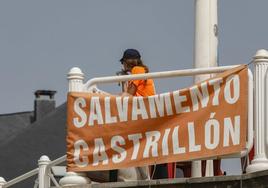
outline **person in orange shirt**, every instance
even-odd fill
[[[124,51],[123,56],[120,60],[120,61],[124,68],[124,71],[128,72],[132,74],[141,74],[148,73],[149,71],[148,67],[144,64],[141,58],[141,56],[138,50],[134,49],[128,49]],[[155,91],[154,82],[152,79],[146,79],[144,80],[133,80],[128,82],[124,90],[130,95],[137,96],[141,96],[145,97],[148,96],[155,95]]]
[[[141,74],[148,73],[149,71],[148,67],[144,64],[141,58],[141,56],[138,50],[134,49],[128,49],[124,51],[123,56],[120,60],[124,68],[123,72],[128,72],[132,74]],[[141,96],[145,97],[149,96],[154,95],[156,94],[155,90],[154,81],[151,79],[147,79],[143,80],[134,80],[127,82],[123,95]],[[151,168],[153,179],[158,179],[167,178],[168,176],[167,169],[167,165],[165,164],[159,164]],[[139,167],[138,169],[143,172],[148,171],[148,167]]]
[[[120,61],[123,66],[123,73],[137,74],[141,74],[148,73],[149,71],[148,67],[144,64],[141,58],[141,56],[138,50],[134,49],[128,49],[124,51],[123,56],[120,60]],[[123,90],[124,90],[122,95],[141,96],[145,97],[153,95],[155,95],[155,91],[154,82],[152,79],[146,79],[142,80],[132,80],[128,82],[126,82],[124,86],[125,86]],[[117,172],[113,171],[113,177],[116,173],[117,175],[117,181],[123,181],[146,180],[150,179],[149,170],[148,166],[143,166],[145,167],[137,167],[133,168],[119,169]]]
[[[141,74],[148,73],[149,71],[148,67],[144,64],[141,58],[141,56],[138,50],[134,49],[128,49],[124,51],[123,56],[120,60],[121,64],[122,64],[124,69],[123,71],[132,74]],[[145,97],[149,96],[154,95],[156,94],[155,90],[154,81],[151,79],[145,79],[143,80],[132,80],[126,83],[125,86],[123,95],[141,96]],[[137,167],[136,169],[132,168],[124,169],[119,170],[119,176],[117,177],[120,177],[120,172],[123,172],[122,173],[121,177],[126,175],[124,174],[128,174],[129,178],[131,173],[132,174],[138,171],[141,174],[136,176],[140,176],[142,180],[143,179],[149,179],[149,171],[148,167]],[[153,167],[151,167],[150,171],[154,171],[153,175],[153,179],[167,178],[167,165],[165,164],[160,164]]]

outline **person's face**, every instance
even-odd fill
[[[123,61],[123,64],[124,70],[129,71],[131,71],[132,68],[137,65],[137,59],[127,59]]]

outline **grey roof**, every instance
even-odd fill
[[[15,137],[21,132],[25,129],[31,124],[33,116],[33,112],[21,112],[19,113],[5,114],[1,114],[0,117],[0,146],[4,145],[5,144]]]
[[[49,156],[51,160],[53,160],[65,154],[66,152],[66,145],[65,141],[66,131],[66,104],[63,104],[57,108],[40,120],[33,123],[27,126],[15,137],[4,144],[0,145],[0,176],[4,177],[7,181],[31,170],[37,167],[37,162],[39,158],[43,155]],[[17,186],[20,187],[25,187],[23,186]]]

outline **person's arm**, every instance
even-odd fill
[[[124,89],[123,93],[119,94],[122,96],[134,96],[137,90],[137,86],[134,84],[132,83],[128,84],[126,82],[124,87],[122,88],[124,88],[123,91]]]
[[[128,83],[124,86],[126,86],[124,89],[124,95],[130,95],[134,96],[135,95],[137,91],[137,87],[144,82],[142,81],[144,80],[135,80],[127,82]],[[132,68],[131,73],[132,74],[140,74],[145,73],[144,68],[136,66],[137,67]]]
[[[131,85],[130,83],[127,89],[127,93],[133,96],[134,95],[135,95],[137,90],[137,86],[135,84],[131,83]]]

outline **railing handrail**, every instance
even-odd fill
[[[53,166],[57,165],[65,161],[66,159],[66,155],[63,156],[58,158],[50,162],[47,167],[49,168]]]
[[[3,187],[4,188],[10,187],[11,186],[15,184],[25,180],[33,176],[38,174],[39,170],[39,168],[36,168],[32,170],[13,179],[7,182]],[[48,164],[47,168],[51,168],[51,167],[59,164],[65,161],[66,159],[66,155],[63,156],[58,158],[52,161]]]
[[[83,86],[85,92],[90,86],[100,83],[109,83],[126,81],[131,80],[145,79],[154,78],[166,78],[170,77],[187,76],[191,76],[201,74],[206,74],[219,73],[236,67],[240,65],[231,65],[229,66],[212,67],[206,68],[198,68],[190,69],[178,70],[168,71],[156,72],[141,74],[130,75],[112,76],[98,77],[88,80]]]
[[[39,168],[36,168],[32,170],[13,179],[7,182],[3,187],[4,188],[9,187],[24,180],[29,178],[33,176],[38,174]]]

